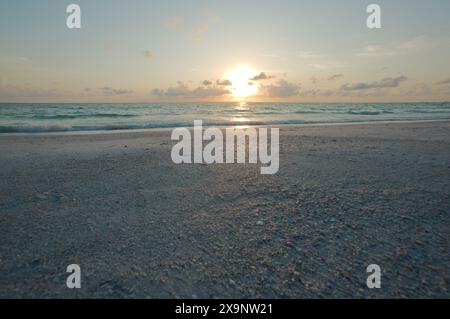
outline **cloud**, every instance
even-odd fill
[[[133,91],[132,90],[124,89],[117,89],[110,87],[102,87],[104,88],[99,88],[100,92],[101,90],[103,94],[107,96],[120,95],[125,95],[133,93]]]
[[[213,84],[213,82],[208,80],[205,80],[201,83],[205,86],[209,86]]]
[[[27,86],[23,87],[24,86],[7,85],[3,85],[0,88],[0,98],[42,98],[59,97],[63,95],[55,89],[47,89],[35,88]]]
[[[343,74],[333,74],[335,75],[331,75],[328,79],[329,81],[333,81],[339,78],[343,77]]]
[[[160,97],[164,96],[171,97],[175,97],[188,96],[190,92],[188,88],[183,82],[179,81],[178,86],[174,87],[170,87],[165,90],[166,91],[159,89],[154,89],[152,92],[153,95],[160,96]]]
[[[11,65],[17,67],[28,67],[32,65],[33,63],[33,61],[29,58],[21,56],[0,56],[0,64],[6,64]]]
[[[229,80],[217,80],[216,83],[218,86],[229,86],[233,85],[231,81]]]
[[[197,42],[203,42],[204,38],[204,35],[209,31],[212,24],[220,22],[220,17],[211,13],[207,12],[207,14],[206,12],[207,18],[196,25],[194,29],[192,30],[190,34],[192,39]]]
[[[361,57],[388,57],[403,54],[402,52],[395,48],[392,48],[380,45],[370,45],[363,48],[358,52],[357,51],[356,56]]]
[[[265,53],[259,54],[260,57],[267,58],[271,58],[278,59],[282,58],[282,56],[277,54]]]
[[[154,89],[152,92],[153,95],[161,97],[171,97],[175,98],[179,97],[188,98],[203,98],[220,97],[231,94],[230,91],[221,87],[213,86],[202,86],[192,89],[190,89],[187,85],[182,82],[178,82],[178,86],[174,87],[170,87],[165,90],[158,89]]]
[[[334,95],[334,91],[332,90],[327,90],[323,92],[322,91],[322,95],[328,97]]]
[[[385,78],[380,81],[377,82],[365,83],[362,82],[350,85],[349,84],[345,84],[341,86],[341,90],[344,91],[357,91],[364,90],[375,89],[394,88],[399,87],[400,83],[408,80],[409,79],[405,76],[398,76],[400,77],[392,78]]]
[[[449,78],[447,79],[446,79],[442,81],[437,82],[436,84],[441,85],[445,85],[450,84],[450,78]]]
[[[334,58],[332,56],[306,51],[297,51],[299,52],[290,53],[294,56],[301,59],[305,60],[309,60],[308,66],[318,69],[322,70],[332,68],[338,68],[343,67],[342,63],[338,61]]]
[[[431,47],[435,45],[437,39],[422,35],[414,38],[410,40],[405,41],[399,44],[398,48],[406,50],[420,49],[422,48]]]
[[[173,29],[177,27],[184,22],[183,18],[178,16],[175,16],[170,18],[163,23],[163,27],[167,29]]]
[[[299,94],[303,97],[315,97],[320,94],[321,90],[317,89],[312,89],[304,91],[303,91]]]
[[[192,38],[197,42],[202,42],[204,38],[204,34],[209,30],[210,26],[210,22],[207,20],[206,20],[199,23],[192,32]]]
[[[342,73],[338,74],[334,74],[330,76],[327,78],[319,78],[315,76],[311,77],[310,79],[313,84],[316,84],[323,81],[334,81],[344,76],[343,75]]]
[[[371,97],[376,98],[384,98],[388,97],[393,98],[399,98],[402,100],[408,99],[433,100],[448,100],[450,93],[450,86],[433,86],[429,84],[421,82],[423,83],[412,83],[406,86],[399,87],[394,90],[388,90],[381,88],[380,89],[366,90],[342,91],[336,92],[336,94],[342,97],[363,98]]]
[[[146,50],[144,51],[143,52],[144,58],[151,60],[153,58],[153,54],[150,50]]]
[[[299,51],[295,53],[295,56],[302,59],[323,59],[328,57],[325,55],[315,53],[306,51]]]
[[[260,89],[263,95],[270,97],[282,98],[296,96],[298,95],[300,90],[300,86],[286,81],[287,80],[281,79],[275,84],[266,85],[262,85],[261,84]]]
[[[321,70],[324,70],[332,68],[340,68],[344,66],[340,63],[336,61],[326,61],[328,62],[310,63],[309,65],[310,67]]]
[[[436,91],[431,87],[427,84],[423,83],[419,83],[417,84],[416,84],[411,87],[405,88],[406,89],[400,91],[399,94],[405,96],[411,97],[412,96],[428,96],[440,93]]]
[[[31,59],[27,57],[19,56],[0,56],[0,67],[1,73],[7,74],[10,72],[16,73],[17,72],[47,72],[48,69],[38,65]]]
[[[276,78],[274,76],[270,76],[265,73],[266,72],[261,72],[260,74],[253,77],[248,80],[255,81],[263,80]]]
[[[157,88],[156,88],[152,90],[151,93],[153,95],[163,97],[161,96],[165,96],[165,91]]]
[[[440,40],[426,36],[419,36],[412,39],[398,43],[386,45],[370,45],[363,48],[358,51],[355,55],[359,57],[390,57],[408,54],[412,51],[418,50],[434,46],[440,42]]]
[[[198,87],[191,92],[191,96],[194,97],[202,98],[211,97],[218,97],[228,95],[232,92],[228,90],[223,88],[215,87],[208,87],[206,88],[202,87]]]
[[[323,91],[319,89],[310,89],[308,90],[300,91],[299,96],[304,97],[314,97],[312,98],[319,97],[328,97],[334,95],[335,92],[331,90],[328,89],[328,90]]]

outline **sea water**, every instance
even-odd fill
[[[0,104],[0,133],[32,133],[111,130],[188,127],[192,126],[194,120],[203,120],[203,126],[265,125],[337,123],[348,123],[386,121],[406,121],[450,119],[450,102],[434,103],[344,104],[255,103],[233,103],[189,103],[97,104],[16,104],[12,103]]]

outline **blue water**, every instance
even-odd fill
[[[203,120],[205,125],[225,126],[230,125],[271,125],[294,124],[337,123],[382,121],[398,121],[450,119],[450,102],[442,103],[349,104],[304,104],[244,103],[201,103],[179,104],[7,104],[0,104],[0,133],[17,133],[85,131],[183,127],[191,127],[194,120]]]

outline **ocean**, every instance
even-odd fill
[[[109,104],[105,103],[93,104],[25,104],[4,103],[0,105],[0,133],[33,133],[56,132],[115,130],[159,128],[192,127],[194,120],[203,120],[203,126],[268,125],[338,123],[348,123],[386,121],[409,121],[450,119],[450,101],[440,103],[338,104],[306,104],[284,103],[185,103]]]

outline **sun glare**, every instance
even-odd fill
[[[257,94],[258,90],[258,86],[249,80],[257,74],[256,70],[250,66],[246,65],[240,65],[231,69],[227,72],[225,76],[232,84],[232,95],[235,97],[247,97],[252,96]]]

